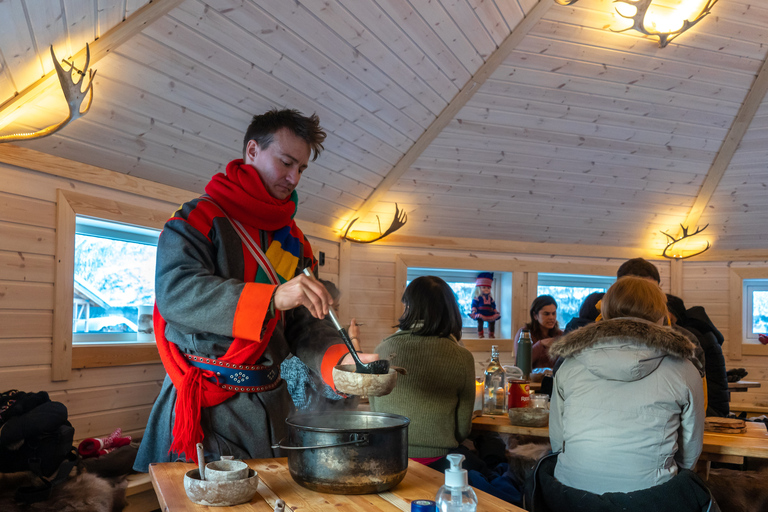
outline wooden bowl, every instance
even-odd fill
[[[549,415],[549,409],[545,408],[523,407],[509,409],[508,414],[511,425],[530,427],[545,427],[548,425]]]
[[[395,386],[398,373],[403,373],[391,366],[387,374],[373,374],[355,373],[355,365],[338,365],[334,367],[332,374],[335,386],[338,391],[349,395],[366,396],[383,396],[389,394]]]
[[[259,480],[258,473],[249,468],[248,477],[238,480],[222,481],[200,480],[200,474],[198,469],[194,469],[187,472],[184,477],[184,489],[189,499],[196,504],[215,507],[232,506],[250,501],[257,492]]]

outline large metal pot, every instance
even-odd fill
[[[338,494],[367,494],[385,491],[397,485],[405,476],[408,464],[407,449],[407,429],[410,419],[399,415],[361,411],[336,411],[294,415],[286,420],[288,432],[287,443],[281,442],[278,446],[287,451],[289,471],[294,480],[301,485],[314,491]]]

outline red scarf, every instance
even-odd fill
[[[205,191],[230,217],[250,226],[269,231],[275,231],[289,224],[296,211],[297,196],[294,190],[288,199],[277,199],[271,196],[268,192],[255,168],[244,163],[241,158],[228,163],[226,170],[226,175],[221,173],[215,175],[207,185]]]
[[[196,444],[205,438],[200,421],[201,408],[218,405],[234,395],[235,391],[226,391],[208,379],[214,376],[212,372],[190,365],[178,346],[168,341],[165,336],[166,323],[155,304],[154,313],[154,331],[161,360],[177,391],[174,425],[169,453],[185,454],[186,458],[197,462]],[[296,194],[294,190],[290,198],[283,200],[276,199],[269,195],[260,178],[256,169],[240,160],[234,160],[227,165],[226,175],[220,173],[214,176],[204,191],[232,218],[250,226],[269,231],[273,231],[293,223],[292,218],[296,211]],[[264,352],[281,315],[277,312],[276,317],[269,321],[260,340],[234,338],[226,353],[217,360],[239,365],[254,365]],[[244,258],[253,258],[248,251],[244,251]]]

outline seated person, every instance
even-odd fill
[[[460,312],[451,288],[439,277],[423,276],[415,279],[407,286],[402,298],[405,310],[399,321],[397,332],[382,341],[373,351],[394,365],[406,368],[407,374],[398,377],[397,384],[391,393],[385,396],[369,398],[372,411],[399,414],[411,419],[408,431],[408,456],[428,465],[457,450],[470,433],[475,397],[475,364],[472,354],[459,343],[462,327]]]
[[[542,295],[533,300],[529,313],[531,321],[518,331],[514,340],[518,339],[523,328],[529,331],[533,345],[531,351],[532,369],[539,368],[553,368],[556,360],[549,355],[549,348],[554,340],[562,334],[557,322],[557,302],[551,295]],[[515,342],[514,353],[517,354],[517,342]]]
[[[671,480],[681,468],[692,469],[702,450],[704,421],[704,395],[701,380],[695,367],[688,359],[695,347],[686,337],[661,324],[667,316],[666,297],[656,284],[643,278],[623,277],[612,285],[602,300],[603,321],[581,328],[553,342],[551,353],[566,358],[555,376],[551,400],[549,433],[553,451],[559,451],[554,477],[564,485],[597,494],[612,492],[626,493],[655,486]]]
[[[691,314],[686,308],[682,299],[667,293],[667,304],[671,323],[687,330],[696,337],[704,353],[707,404],[706,415],[726,417],[729,413],[729,395],[725,361],[721,346],[722,335],[716,328],[701,307],[693,308]]]
[[[564,332],[566,334],[572,331],[595,322],[600,313],[597,305],[602,299],[604,295],[604,292],[593,292],[585,298],[580,308],[578,316],[571,319],[565,327]]]

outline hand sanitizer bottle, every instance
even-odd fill
[[[474,490],[468,485],[468,479],[467,470],[461,468],[461,464],[465,457],[460,454],[450,454],[446,456],[450,463],[450,467],[445,472],[445,484],[439,490],[436,496],[436,503],[438,512],[475,512],[477,507],[478,500]]]

